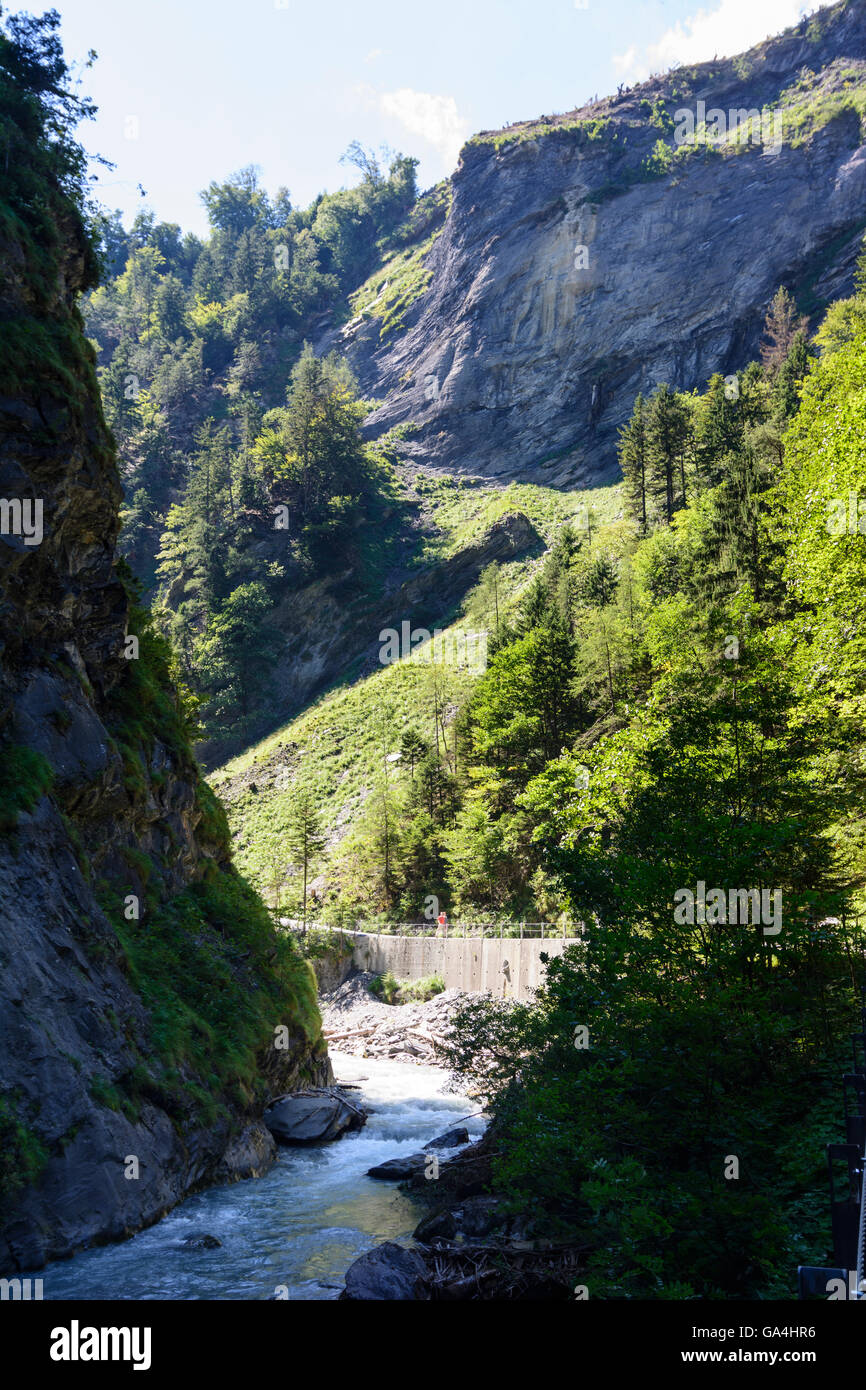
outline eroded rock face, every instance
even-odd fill
[[[385,402],[368,421],[372,436],[410,422],[417,428],[398,446],[405,457],[452,470],[552,484],[595,485],[616,477],[615,439],[639,392],[651,392],[661,381],[684,391],[703,385],[712,373],[736,371],[756,352],[766,307],[780,283],[818,303],[851,291],[853,264],[866,218],[866,152],[858,114],[846,109],[794,149],[790,141],[697,153],[658,178],[645,167],[662,135],[672,150],[675,136],[652,121],[652,107],[661,96],[671,117],[676,108],[784,110],[805,97],[792,90],[806,69],[806,85],[832,103],[849,82],[866,82],[866,12],[861,5],[839,6],[816,27],[806,24],[734,61],[701,65],[542,125],[496,148],[492,137],[467,144],[453,180],[453,209],[426,263],[434,273],[428,290],[407,312],[403,334],[381,345],[379,320],[356,321],[342,333],[364,391]],[[609,121],[593,134],[561,128],[570,121]]]

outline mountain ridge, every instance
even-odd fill
[[[676,389],[694,389],[716,371],[726,373],[755,352],[767,305],[780,283],[815,300],[814,309],[850,290],[864,218],[863,92],[866,85],[866,15],[859,0],[844,2],[734,59],[683,69],[569,114],[473,136],[461,153],[448,217],[425,262],[431,281],[405,312],[402,329],[381,342],[377,320],[354,321],[325,340],[344,348],[365,392],[381,402],[366,421],[369,438],[407,430],[398,447],[402,459],[460,472],[570,486],[607,482],[616,476],[615,441],[636,396],[664,382]],[[785,134],[779,149],[671,144],[676,111],[702,102],[746,111],[765,108],[774,98]],[[790,89],[809,62],[816,66],[805,96]],[[574,267],[581,246],[589,253],[587,266]]]

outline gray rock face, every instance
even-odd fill
[[[365,1120],[364,1114],[335,1094],[323,1094],[312,1096],[290,1096],[282,1098],[264,1112],[264,1122],[278,1143],[286,1145],[307,1145],[331,1142],[349,1130],[361,1127]]]
[[[344,1300],[365,1301],[428,1301],[430,1296],[426,1281],[427,1269],[423,1258],[416,1252],[387,1241],[354,1262],[347,1271],[345,1291],[339,1297]]]
[[[866,81],[866,12],[861,5],[835,6],[811,31],[807,23],[740,58],[684,70],[578,112],[520,129],[469,142],[454,176],[452,212],[427,261],[433,281],[407,313],[403,333],[381,345],[379,320],[355,321],[341,333],[364,391],[385,402],[367,421],[371,436],[412,421],[417,430],[398,446],[405,458],[453,470],[555,484],[596,484],[616,477],[615,441],[639,391],[649,392],[662,382],[686,391],[701,385],[715,372],[735,372],[755,354],[767,305],[781,283],[813,302],[851,292],[853,264],[866,218],[866,150],[857,113],[846,109],[800,143],[733,145],[695,152],[658,177],[646,166],[660,137],[673,152],[675,135],[652,119],[652,106],[662,97],[672,124],[676,109],[777,110],[804,99],[795,89],[803,71],[822,100],[833,99],[856,69],[856,84]],[[566,125],[600,120],[610,123],[592,133]]]
[[[215,1180],[221,1182],[231,1182],[260,1177],[270,1169],[276,1157],[276,1142],[266,1126],[260,1122],[253,1122],[231,1141],[223,1154],[215,1174]]]
[[[28,264],[27,242],[17,242],[12,218],[0,232],[0,317],[51,333],[62,328],[67,380],[52,366],[9,381],[9,353],[0,364],[0,499],[38,499],[45,511],[42,540],[29,547],[16,535],[0,535],[0,935],[0,1144],[9,1163],[0,1182],[0,1274],[31,1269],[93,1241],[118,1239],[152,1223],[197,1187],[263,1172],[273,1159],[276,1145],[240,1102],[218,1124],[206,1123],[160,1089],[151,1015],[137,991],[125,950],[102,905],[121,911],[126,894],[161,904],[203,878],[229,867],[226,837],[205,819],[199,774],[187,743],[168,727],[151,738],[135,733],[145,711],[121,704],[132,663],[123,655],[131,605],[115,564],[121,487],[74,301],[85,279],[87,254],[81,225],[56,188],[44,188],[32,205],[57,222],[52,240],[40,222],[36,241],[52,246],[53,270]],[[284,1051],[263,1048],[259,1072],[273,1092],[329,1079],[329,1064],[302,1036]],[[48,774],[15,806],[22,749]]]

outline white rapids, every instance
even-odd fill
[[[45,1299],[267,1300],[276,1296],[293,1300],[336,1300],[349,1264],[384,1240],[408,1240],[426,1208],[391,1184],[367,1178],[367,1170],[383,1161],[422,1150],[425,1144],[478,1109],[466,1096],[445,1091],[446,1073],[440,1068],[330,1053],[338,1081],[360,1082],[362,1099],[371,1112],[365,1128],[329,1145],[313,1149],[281,1148],[275,1165],[264,1178],[207,1190],[186,1200],[155,1226],[122,1243],[84,1251],[69,1260],[52,1262],[41,1271]],[[181,1248],[184,1237],[202,1234],[218,1238],[222,1247],[208,1250]],[[485,1121],[478,1117],[464,1120],[472,1138],[481,1136]]]

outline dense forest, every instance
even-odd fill
[[[741,882],[750,863],[759,888],[777,888],[819,914],[839,911],[861,878],[858,761],[844,758],[844,735],[855,738],[856,720],[837,718],[834,686],[824,686],[829,711],[815,718],[814,617],[791,557],[801,522],[792,518],[792,445],[802,424],[799,390],[829,368],[857,326],[859,298],[833,307],[812,345],[788,292],[782,289],[768,312],[762,358],[731,378],[713,377],[704,393],[679,394],[661,385],[648,401],[639,398],[619,443],[626,495],[620,519],[600,528],[563,526],[532,581],[514,596],[493,564],[465,603],[467,619],[489,630],[489,669],[458,697],[435,666],[426,671],[415,722],[381,744],[400,758],[392,776],[381,775],[352,834],[332,855],[324,914],[371,910],[396,920],[419,918],[430,895],[471,920],[575,922],[602,907],[671,900],[672,891],[708,874],[682,876],[686,844],[713,844],[721,881]],[[828,540],[857,552],[858,536],[846,533]],[[678,848],[672,863],[661,849],[666,843]]]
[[[862,960],[862,941],[850,910],[863,907],[864,531],[857,504],[865,483],[862,445],[866,375],[866,284],[857,295],[831,309],[809,347],[785,293],[775,300],[764,361],[743,371],[734,390],[718,377],[694,400],[660,389],[650,402],[638,401],[621,443],[634,532],[622,551],[585,566],[572,537],[565,537],[525,610],[536,620],[504,642],[467,714],[468,738],[482,769],[481,789],[457,821],[464,840],[523,845],[523,861],[552,876],[570,909],[589,924],[586,939],[554,963],[537,1003],[508,1012],[489,1000],[469,1010],[455,1063],[471,1076],[478,1056],[495,1056],[502,1143],[497,1188],[550,1223],[580,1228],[594,1247],[593,1268],[612,1296],[781,1297],[775,1279],[821,1237],[819,1134],[832,1127],[833,1068]],[[579,672],[517,720],[503,720],[501,696],[509,689],[508,711],[519,708],[521,657],[527,643],[594,653],[594,680]],[[678,892],[700,884],[778,890],[784,905],[779,933],[710,908],[689,923],[673,911]],[[739,1156],[741,1182],[726,1181],[728,1156]],[[562,752],[551,757],[541,709]],[[574,1044],[579,1025],[589,1030],[589,1049]]]
[[[86,303],[87,330],[97,348],[103,406],[118,445],[125,496],[122,550],[142,582],[177,655],[177,676],[199,698],[202,733],[211,738],[247,731],[278,641],[273,612],[293,591],[358,558],[365,544],[364,531],[387,510],[393,488],[386,457],[364,446],[359,428],[369,406],[358,401],[352,373],[336,354],[317,359],[306,338],[349,316],[349,297],[379,263],[442,223],[441,189],[418,199],[415,160],[386,152],[389,168],[355,142],[344,159],[362,174],[357,187],[317,198],[308,209],[293,209],[286,189],[270,201],[252,166],[202,193],[212,234],[204,241],[143,211],[126,233],[117,213],[96,222],[104,281]],[[275,529],[282,544],[263,556]]]

